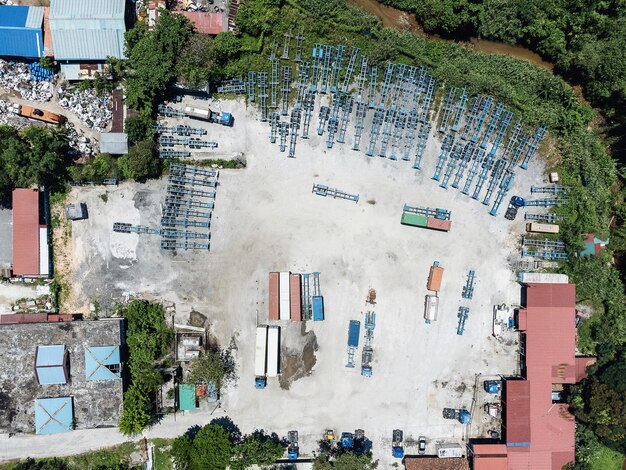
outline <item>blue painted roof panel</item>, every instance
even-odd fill
[[[73,405],[71,397],[62,397],[60,398],[47,398],[35,400],[35,427],[36,434],[53,434],[66,432],[72,430],[73,414]]]
[[[64,370],[62,366],[46,366],[44,367],[37,367],[36,372],[39,384],[43,385],[56,384],[66,384],[66,379]]]
[[[65,345],[46,345],[44,346],[38,346],[36,353],[36,366],[50,366],[63,365],[63,361],[65,353]]]
[[[25,26],[28,15],[29,7],[25,6],[10,6],[2,5],[0,8],[0,27],[14,27],[21,28]]]
[[[118,365],[121,363],[119,346],[99,346],[97,347],[87,347],[85,350],[85,371],[87,380],[110,380],[119,379],[120,375],[112,371],[105,366],[110,365]]]

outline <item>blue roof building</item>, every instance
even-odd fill
[[[93,346],[85,348],[85,372],[87,380],[114,380],[121,378],[121,368],[120,351],[119,346]]]
[[[36,434],[53,434],[67,432],[73,430],[73,403],[71,397],[62,397],[58,398],[44,398],[35,400],[35,428]]]
[[[104,61],[110,56],[118,58],[124,58],[125,9],[125,0],[100,0],[96,1],[74,0],[51,0],[49,20],[55,59],[65,61]]]
[[[39,58],[44,55],[43,31],[44,7],[12,6],[0,5],[0,56]]]
[[[35,371],[37,380],[40,385],[59,384],[66,384],[68,380],[68,370],[67,363],[68,355],[65,345],[48,345],[46,346],[37,346],[35,357]]]

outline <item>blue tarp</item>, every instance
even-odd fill
[[[87,347],[85,350],[85,371],[87,380],[112,380],[120,378],[120,373],[111,371],[107,366],[116,365],[120,365],[120,355],[119,346],[98,346],[94,347]]]
[[[73,405],[71,397],[61,397],[59,398],[47,398],[35,400],[35,428],[36,434],[53,434],[66,432],[72,430],[73,416]]]

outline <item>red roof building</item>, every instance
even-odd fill
[[[504,392],[506,445],[475,445],[474,450],[474,470],[494,470],[502,468],[513,470],[561,470],[563,466],[574,460],[575,421],[566,404],[552,402],[553,384],[556,390],[564,384],[573,384],[585,377],[585,369],[595,359],[575,357],[576,330],[575,325],[575,284],[529,284],[526,288],[526,307],[520,310],[518,323],[525,349],[525,380],[506,380]]]
[[[39,191],[35,189],[25,189],[19,188],[13,190],[12,196],[13,206],[13,265],[12,270],[14,276],[36,276],[48,274],[48,255],[47,232],[45,224],[40,226]]]
[[[222,13],[212,13],[188,11],[177,11],[174,13],[180,14],[188,18],[194,25],[197,31],[200,33],[211,35],[217,35],[223,31],[224,18]]]

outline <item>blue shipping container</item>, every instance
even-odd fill
[[[355,320],[351,320],[349,327],[348,346],[354,347],[358,347],[360,332],[360,322]]]
[[[313,321],[320,321],[324,320],[324,313],[323,296],[312,296]]]

